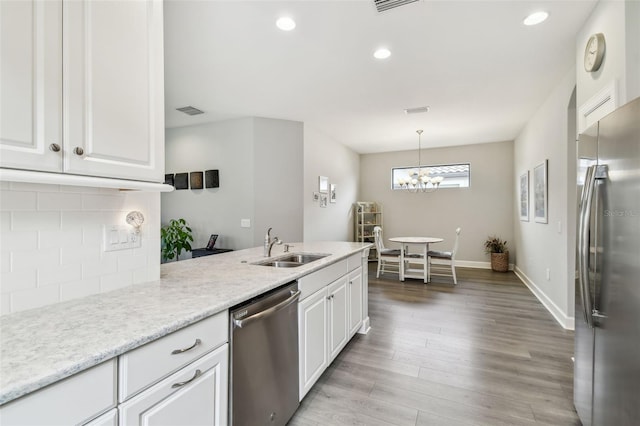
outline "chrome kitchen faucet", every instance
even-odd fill
[[[264,257],[270,257],[271,255],[271,250],[273,245],[276,244],[280,245],[284,243],[282,242],[284,241],[280,240],[276,235],[273,240],[271,240],[270,233],[272,229],[273,228],[268,228],[268,229],[265,235],[264,244]]]

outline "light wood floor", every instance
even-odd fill
[[[393,273],[376,280],[372,262],[369,277],[369,310],[372,328],[368,335],[356,335],[306,396],[291,422],[290,426],[339,425],[545,425],[580,425],[572,403],[572,374],[573,332],[564,330],[513,273],[500,273],[484,270],[458,268],[458,285],[454,287],[451,278],[437,277],[428,286],[417,280],[407,280],[403,285]]]

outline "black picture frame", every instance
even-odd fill
[[[218,234],[211,234],[211,235],[206,247],[206,250],[213,250],[214,248],[214,246],[218,237]]]
[[[174,186],[174,174],[165,174],[164,179],[164,184],[166,184]]]
[[[208,188],[218,188],[219,186],[219,170],[215,169],[216,170],[207,170],[203,173],[205,173],[205,187]]]
[[[201,171],[197,171],[195,172],[191,172],[190,175],[190,186],[192,190],[197,189],[203,189],[203,172]]]
[[[176,173],[174,179],[174,185],[176,190],[190,189],[189,188],[189,174],[187,173]]]

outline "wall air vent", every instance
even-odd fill
[[[378,12],[382,12],[391,9],[411,3],[418,1],[419,0],[374,0],[374,2]]]
[[[410,108],[404,109],[405,114],[412,114],[425,113],[429,111],[431,107],[427,106],[422,106],[424,107],[420,107]]]
[[[191,116],[195,115],[202,114],[205,112],[192,106],[184,106],[186,107],[176,108],[176,109],[186,114]]]

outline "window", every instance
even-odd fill
[[[444,178],[440,185],[440,188],[465,188],[470,186],[470,164],[457,164],[435,165],[422,166],[423,169],[428,169],[430,178],[440,176]],[[409,175],[411,171],[417,169],[417,167],[398,167],[392,169],[392,190],[400,190],[402,189],[398,182],[402,180],[406,182],[410,180]]]

